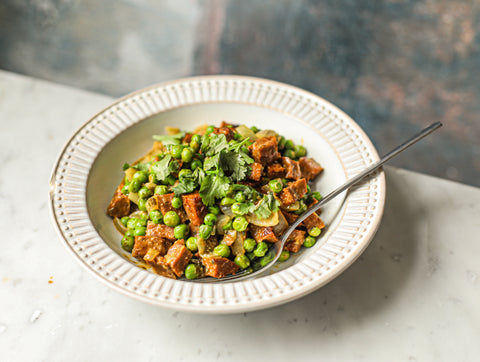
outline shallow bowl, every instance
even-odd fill
[[[122,164],[138,159],[151,148],[153,134],[162,134],[166,125],[190,130],[204,123],[219,125],[223,121],[274,130],[299,144],[305,145],[311,157],[315,158],[326,170],[317,178],[314,188],[322,194],[327,193],[378,159],[376,150],[361,128],[346,114],[322,98],[295,87],[265,79],[237,76],[208,76],[183,79],[164,83],[137,91],[117,101],[86,122],[72,137],[61,151],[53,170],[50,186],[51,209],[54,222],[63,242],[81,264],[102,282],[123,293],[142,301],[177,310],[207,313],[232,313],[262,309],[288,302],[314,291],[332,280],[353,263],[369,244],[381,221],[385,199],[385,180],[383,172],[379,172],[369,179],[326,205],[322,211],[322,218],[328,226],[315,246],[302,251],[284,263],[280,263],[263,276],[250,280],[236,282],[205,284],[165,278],[147,270],[120,247],[120,235],[105,212],[114,191],[123,175]]]

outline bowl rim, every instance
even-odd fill
[[[251,300],[241,303],[219,305],[215,304],[184,304],[174,300],[163,300],[152,298],[125,287],[105,277],[92,267],[74,249],[62,229],[57,215],[55,206],[56,178],[61,161],[72,141],[92,122],[109,110],[135,97],[157,89],[165,89],[170,86],[194,82],[236,81],[243,82],[253,82],[257,84],[264,84],[286,90],[311,98],[327,107],[348,122],[349,126],[361,137],[362,141],[368,149],[373,162],[377,161],[379,157],[374,145],[360,126],[347,114],[332,103],[313,93],[295,86],[272,80],[257,77],[238,75],[207,75],[182,78],[154,84],[144,88],[136,90],[117,99],[93,115],[80,126],[65,143],[58,154],[53,167],[50,179],[49,196],[49,209],[58,235],[67,249],[84,268],[102,282],[121,293],[150,304],[187,312],[220,314],[227,313],[237,313],[265,309],[292,301],[312,292],[327,284],[349,268],[369,245],[380,225],[384,210],[386,191],[385,173],[380,169],[372,179],[378,183],[378,202],[375,219],[360,243],[353,253],[333,271],[328,273],[315,283],[306,283],[290,292],[271,296],[267,299]],[[194,105],[202,102],[194,102],[186,104],[181,104],[175,107],[166,108],[155,114],[189,105]],[[91,166],[101,152],[115,137],[105,143],[95,156]],[[236,103],[226,100],[212,100],[204,103]],[[208,284],[193,283],[186,281],[176,281],[177,283],[194,284],[198,286],[207,286]],[[209,284],[215,286],[244,283],[253,281],[213,284]],[[339,213],[345,213],[347,196]],[[154,114],[136,120],[139,122],[154,115]],[[269,278],[271,276],[265,276],[253,280]],[[305,121],[301,121],[311,127],[314,127]],[[119,133],[123,131],[129,127],[125,127]],[[82,190],[85,197],[86,190]],[[103,243],[107,243],[99,236]],[[294,115],[288,115],[297,119]],[[89,216],[87,220],[91,223]],[[238,102],[244,104],[248,102]],[[154,276],[158,278],[164,277]]]

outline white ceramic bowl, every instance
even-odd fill
[[[326,170],[317,179],[315,188],[324,195],[379,158],[373,145],[358,125],[344,113],[322,98],[295,87],[263,79],[237,76],[209,76],[176,80],[141,90],[122,98],[86,122],[84,126],[74,134],[60,153],[52,174],[50,197],[54,222],[65,244],[79,262],[103,282],[117,290],[142,301],[178,310],[211,313],[231,313],[262,309],[294,300],[326,284],[348,267],[365,249],[376,232],[382,216],[385,198],[385,180],[382,171],[349,192],[346,198],[340,196],[325,206],[321,216],[328,226],[313,249],[304,249],[285,263],[281,263],[265,276],[241,282],[205,284],[164,278],[144,269],[119,247],[121,236],[115,229],[105,210],[116,187],[123,176],[122,165],[137,159],[148,151],[152,143],[151,135],[163,133],[165,126],[174,126],[188,131],[203,123],[218,124],[223,120],[236,124],[255,125],[262,129],[273,129],[298,143],[303,142],[309,152]]]

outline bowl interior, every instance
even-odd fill
[[[123,176],[122,166],[125,162],[129,163],[134,161],[149,151],[152,145],[152,134],[163,134],[166,126],[176,127],[188,131],[204,123],[218,125],[224,120],[229,123],[238,124],[254,125],[261,129],[272,129],[299,144],[303,143],[308,151],[308,156],[312,157],[323,166],[325,170],[317,179],[312,188],[325,195],[346,180],[346,173],[345,168],[335,151],[326,138],[320,131],[305,123],[286,114],[266,108],[249,104],[229,103],[208,103],[185,106],[162,112],[153,116],[140,121],[122,132],[104,147],[96,159],[89,173],[86,192],[87,209],[92,223],[99,234],[111,249],[134,264],[139,265],[130,255],[122,250],[120,244],[121,236],[113,225],[111,218],[106,215],[106,209],[115,190]],[[341,209],[345,195],[338,197],[327,204],[322,211],[322,218],[327,226],[326,231],[320,238],[314,248],[304,249],[285,263],[281,263],[273,272],[283,269],[304,258],[322,245],[329,235],[328,231],[335,223],[335,218]]]

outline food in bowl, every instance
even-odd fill
[[[112,217],[116,227],[123,235],[121,242],[122,248],[151,268],[156,273],[167,277],[193,279],[208,277],[221,278],[241,270],[258,269],[273,259],[273,253],[269,251],[269,244],[277,242],[286,228],[302,213],[322,197],[318,192],[311,190],[310,184],[323,170],[319,163],[307,156],[306,147],[294,143],[272,130],[260,130],[255,127],[237,126],[223,122],[219,127],[204,125],[191,132],[182,132],[178,129],[168,127],[166,136],[153,136],[154,141],[153,148],[143,157],[132,164],[123,164],[125,175],[117,189],[107,209],[107,214]],[[312,247],[325,225],[319,215],[314,213],[303,222],[289,237],[279,261],[284,261],[303,247]]]

